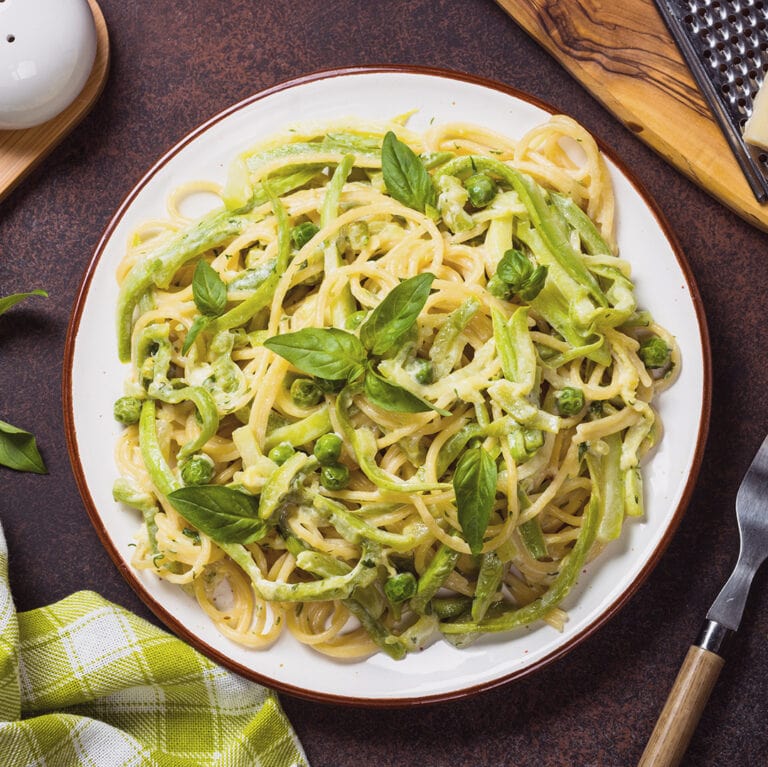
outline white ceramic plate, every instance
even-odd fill
[[[164,214],[166,194],[184,182],[201,179],[224,180],[227,163],[237,153],[294,121],[348,116],[385,118],[417,108],[411,125],[425,128],[430,121],[468,120],[516,137],[547,118],[547,107],[536,100],[494,84],[444,72],[379,68],[323,73],[282,85],[245,101],[220,114],[184,139],[153,167],[126,199],[107,229],[85,278],[69,331],[65,362],[65,414],[73,466],[87,509],[105,546],[131,585],[167,626],[215,659],[249,677],[296,695],[340,702],[392,705],[460,697],[530,672],[572,648],[611,616],[637,588],[662,553],[683,513],[701,458],[708,419],[710,390],[709,349],[698,294],[689,269],[658,212],[615,160],[609,161],[617,197],[619,242],[622,256],[633,264],[639,302],[678,337],[684,359],[680,379],[659,401],[665,428],[663,441],[645,470],[647,518],[627,524],[623,537],[590,566],[564,604],[570,617],[562,634],[542,623],[512,634],[492,636],[461,651],[442,641],[397,663],[382,654],[360,662],[343,663],[322,657],[285,635],[268,651],[247,650],[220,636],[197,605],[177,587],[130,568],[130,544],[140,519],[112,502],[111,489],[116,473],[110,454],[120,429],[111,416],[113,401],[121,392],[126,371],[116,358],[114,323],[117,288],[114,271],[130,234],[139,223]]]

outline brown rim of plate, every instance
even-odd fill
[[[702,409],[692,466],[681,499],[661,540],[637,576],[621,595],[590,624],[568,642],[533,664],[495,679],[448,692],[420,697],[390,698],[385,699],[345,696],[308,690],[274,680],[234,661],[196,636],[149,594],[112,544],[89,490],[80,458],[75,431],[72,392],[72,369],[75,341],[92,278],[108,241],[134,199],[160,168],[192,141],[228,116],[275,93],[315,81],[343,76],[390,73],[428,75],[472,84],[491,89],[536,106],[551,114],[559,113],[550,104],[507,85],[477,76],[432,67],[396,65],[371,65],[319,71],[276,84],[229,107],[208,120],[184,137],[161,157],[129,192],[107,225],[81,281],[68,325],[63,363],[62,394],[66,440],[75,479],[89,516],[101,541],[120,572],[139,597],[163,624],[203,654],[244,677],[284,693],[312,701],[375,708],[391,708],[449,701],[464,698],[526,676],[561,657],[583,642],[618,612],[635,593],[656,565],[678,527],[692,494],[702,461],[710,419],[712,382],[710,341],[701,298],[691,269],[677,239],[658,206],[625,164],[596,138],[600,151],[615,164],[635,188],[652,213],[671,247],[685,279],[696,313],[703,354],[703,374]]]

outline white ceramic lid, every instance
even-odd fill
[[[95,60],[97,41],[94,20],[87,0],[0,0],[0,129],[18,129],[31,127],[47,121],[63,111],[81,92],[87,81]]]

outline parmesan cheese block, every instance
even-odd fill
[[[752,113],[744,126],[743,133],[743,137],[747,143],[766,149],[768,148],[768,76],[763,82],[754,99]]]

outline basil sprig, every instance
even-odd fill
[[[181,516],[217,543],[234,543],[247,544],[255,542],[263,538],[269,527],[258,515],[258,497],[246,494],[235,489],[221,485],[199,485],[179,488],[168,495],[168,499]]]
[[[484,535],[488,525],[496,494],[497,472],[496,463],[488,452],[481,447],[474,447],[464,452],[457,464],[453,479],[453,483],[459,520],[463,534],[473,554],[479,554],[482,549]]]
[[[492,279],[493,285],[489,284],[493,292],[494,285],[511,294],[517,293],[524,301],[533,301],[542,290],[548,274],[548,266],[540,265],[534,268],[529,259],[521,252],[515,249],[510,249],[505,252],[497,267],[496,274]]]
[[[383,178],[389,195],[406,206],[419,211],[424,212],[436,206],[436,192],[430,175],[417,155],[404,143],[399,140],[393,132],[389,131],[384,137],[381,154]]]
[[[197,336],[210,322],[214,318],[222,314],[227,304],[227,288],[217,271],[204,260],[200,260],[197,264],[193,275],[192,286],[193,298],[196,305],[201,314],[196,317],[186,336],[182,349],[183,355],[188,352]]]
[[[447,414],[415,394],[384,378],[375,370],[376,358],[401,343],[413,327],[428,298],[434,274],[424,273],[404,281],[389,292],[360,328],[360,338],[350,332],[336,328],[307,328],[294,332],[271,337],[264,342],[264,346],[281,356],[303,372],[325,380],[353,382],[362,378],[364,392],[371,402],[386,410],[397,412],[424,412],[432,409],[443,414]]]
[[[14,426],[6,422],[0,420],[0,465],[19,471],[41,474],[47,473],[46,467],[37,447],[35,437],[29,432]],[[18,293],[0,297],[0,316],[25,299],[32,296],[48,296],[47,292],[39,289],[28,292]]]

